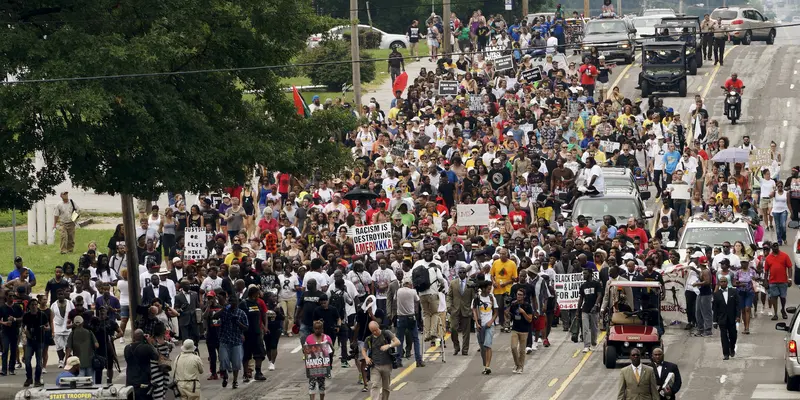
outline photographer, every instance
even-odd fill
[[[364,347],[362,347],[361,351],[367,365],[374,367],[376,374],[372,383],[371,396],[374,399],[388,399],[391,392],[391,374],[393,367],[393,363],[391,349],[400,346],[400,342],[389,330],[381,330],[380,326],[377,322],[371,321],[368,326],[371,335],[366,338]]]

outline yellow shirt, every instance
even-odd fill
[[[601,122],[602,122],[602,116],[598,115],[594,115],[591,117],[590,124],[591,126],[595,126]]]
[[[518,277],[517,265],[513,260],[509,259],[504,262],[500,259],[493,261],[492,267],[490,271],[490,275],[493,283],[496,283],[501,286],[494,288],[493,293],[494,295],[502,294],[506,294],[510,293],[511,287],[510,281],[511,282]],[[508,284],[506,286],[502,286],[504,284]]]
[[[226,256],[225,259],[224,263],[230,266],[234,259],[237,259],[240,263],[242,260],[246,255],[245,253],[241,253],[238,257],[232,252]]]
[[[388,116],[389,119],[396,119],[397,114],[401,111],[401,109],[396,107],[390,109]]]
[[[728,191],[728,196],[732,201],[732,205],[735,207],[739,207],[739,202],[737,196],[732,192]],[[722,194],[721,192],[716,194],[715,199],[716,197],[717,204],[722,204]]]
[[[621,114],[617,119],[617,126],[621,127],[630,125],[629,124],[631,115],[625,114]]]

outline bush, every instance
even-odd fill
[[[343,84],[352,83],[352,65],[348,62],[339,64],[328,64],[303,67],[304,72],[314,85],[325,85],[329,91],[340,92]],[[319,63],[335,61],[351,61],[350,43],[342,40],[324,40],[316,47],[307,51],[302,57],[302,63]],[[374,80],[376,74],[374,61],[361,62],[361,81],[365,83]],[[361,60],[372,60],[370,56],[361,51],[360,56]]]
[[[382,34],[379,32],[361,28],[363,29],[359,29],[359,47],[366,49],[376,49],[380,48],[382,38]],[[349,43],[351,40],[351,32],[348,30],[343,32],[342,36],[344,41]]]

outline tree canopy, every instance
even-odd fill
[[[279,0],[191,0],[176,2],[149,0],[102,2],[88,0],[10,1],[0,6],[0,73],[15,74],[20,81],[78,77],[105,77],[0,86],[0,131],[3,147],[0,152],[3,157],[0,184],[15,198],[34,198],[43,194],[20,187],[19,182],[47,190],[67,173],[74,184],[106,193],[125,193],[143,197],[166,191],[201,191],[242,182],[255,165],[308,176],[316,170],[324,174],[338,171],[350,162],[349,152],[331,137],[356,126],[355,117],[343,111],[316,113],[312,118],[301,118],[279,87],[278,70],[257,67],[288,64],[306,47],[306,37],[329,28],[335,21],[315,15],[309,1]],[[42,150],[47,160],[46,173],[36,173],[30,160],[34,150]],[[254,102],[243,99],[245,89],[258,93]],[[7,206],[0,194],[0,208]],[[118,77],[129,74],[143,74],[135,77]]]

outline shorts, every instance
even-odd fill
[[[279,327],[275,329],[270,329],[270,333],[264,336],[264,340],[265,346],[267,351],[274,350],[278,349],[278,344],[283,330]]]
[[[364,358],[362,353],[362,349],[365,349],[365,342],[363,341],[357,341],[358,349],[357,360],[360,361],[364,360]]]
[[[130,316],[130,307],[129,305],[125,305],[120,307],[120,316],[123,318],[129,318]]]
[[[478,344],[483,347],[492,348],[493,338],[493,327],[483,327],[478,329]]]
[[[751,291],[739,291],[738,294],[739,294],[740,302],[740,309],[749,308],[753,306],[753,302],[755,297],[755,293]]]
[[[249,333],[245,335],[245,340],[243,346],[243,359],[246,360],[252,359],[257,360],[263,360],[266,354],[265,345],[262,334]]]
[[[439,43],[438,40],[434,39],[428,39],[428,46],[431,47],[439,47]]]
[[[219,352],[220,371],[238,371],[242,369],[243,349],[243,345],[221,344],[220,343]]]
[[[69,336],[67,335],[62,335],[58,334],[54,336],[55,345],[57,351],[62,351],[66,349],[67,344]]]
[[[313,377],[309,379],[309,395],[321,394],[325,394],[325,382],[326,378],[322,377]]]
[[[786,298],[787,294],[787,290],[788,286],[787,283],[769,283],[768,293],[770,297],[777,297]]]
[[[773,207],[772,206],[773,199],[768,197],[761,197],[759,201],[759,208],[762,209]]]
[[[546,324],[547,320],[546,316],[541,315],[537,317],[536,317],[532,320],[531,327],[533,331],[542,331],[546,329]]]

